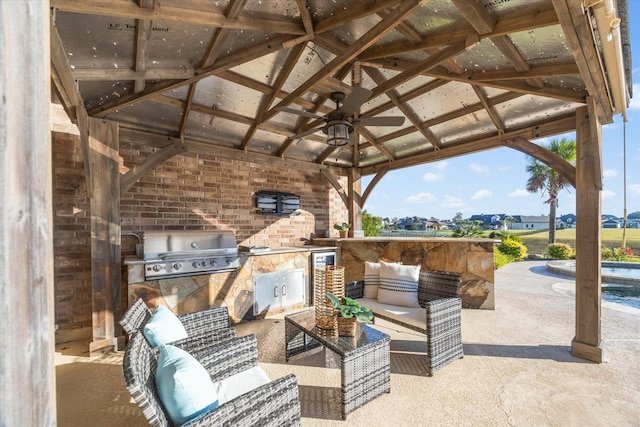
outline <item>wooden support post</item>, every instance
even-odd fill
[[[602,186],[601,141],[601,126],[593,97],[588,97],[587,106],[576,110],[576,140],[577,144],[576,181],[576,334],[572,342],[571,351],[573,355],[599,363],[603,362],[603,349],[601,341],[601,195]]]
[[[91,241],[92,263],[92,310],[93,340],[90,344],[90,354],[109,351],[123,347],[124,339],[118,321],[121,316],[121,257],[120,212],[119,153],[118,124],[89,118],[89,151],[92,195],[91,200]]]
[[[0,341],[3,347],[0,357],[0,426],[52,426],[56,424],[54,288],[53,265],[52,176],[50,118],[50,75],[49,2],[37,0],[0,1],[0,245],[0,260],[3,270],[0,280]]]
[[[349,231],[349,236],[352,237],[362,231],[362,209],[360,203],[361,181],[361,176],[357,168],[350,168],[348,176],[348,202],[347,206],[348,210],[348,221],[352,226]]]

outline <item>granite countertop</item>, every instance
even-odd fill
[[[302,245],[304,246],[295,246],[287,247],[271,248],[268,250],[257,252],[238,251],[240,256],[253,256],[268,255],[284,253],[301,252],[333,251],[337,250],[337,247],[333,246]]]

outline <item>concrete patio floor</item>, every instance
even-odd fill
[[[575,304],[572,296],[573,280],[547,271],[543,261],[530,261],[507,265],[496,272],[496,310],[463,310],[463,337],[465,357],[437,371],[433,377],[426,377],[424,355],[426,348],[424,336],[383,321],[377,321],[375,327],[391,336],[391,391],[355,411],[343,423],[337,403],[340,378],[340,370],[325,367],[327,356],[323,351],[286,363],[284,359],[284,321],[277,317],[235,326],[239,335],[256,333],[260,347],[260,363],[272,379],[293,372],[298,378],[304,426],[366,425],[380,426],[640,426],[640,311],[615,304],[602,304],[602,333],[606,363],[597,364],[573,357],[568,350],[574,335]],[[124,386],[121,367],[122,353],[118,352],[97,358],[88,357],[87,342],[57,346],[56,358],[58,426],[143,426],[147,424]]]

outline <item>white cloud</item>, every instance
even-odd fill
[[[471,163],[469,166],[470,170],[479,174],[488,175],[490,174],[490,170],[487,166],[475,163]]]
[[[603,178],[612,178],[617,176],[618,175],[618,171],[615,169],[607,169],[603,171]]]
[[[602,197],[601,195],[602,200],[608,200],[615,199],[616,195],[616,193],[610,190],[603,190],[602,193]]]
[[[436,201],[437,197],[432,194],[424,192],[407,197],[405,202],[412,203],[423,204],[428,203],[432,203]]]
[[[429,172],[425,174],[424,174],[422,178],[423,181],[430,182],[440,181],[444,179],[444,175],[440,174],[437,174]]]
[[[629,110],[634,109],[640,109],[640,96],[634,96],[631,100],[628,108]],[[633,93],[636,94],[640,93],[640,84],[636,83],[634,84],[633,85]]]
[[[508,165],[502,165],[504,166],[499,166],[498,169],[499,172],[507,172],[512,170],[513,169],[512,166]]]
[[[466,207],[466,204],[463,199],[453,196],[449,195],[445,195],[445,200],[441,205],[441,207],[451,209],[458,209],[458,210]]]
[[[640,184],[630,184],[632,185],[628,185],[627,190],[628,188],[628,195],[630,195],[632,197],[640,198]]]
[[[508,197],[513,198],[528,197],[532,194],[525,189],[517,189],[508,194]]]
[[[481,189],[476,192],[471,198],[474,200],[480,200],[490,198],[494,195],[491,191],[485,189]]]
[[[445,161],[438,161],[432,165],[435,169],[440,170],[444,170],[448,168],[448,163]]]

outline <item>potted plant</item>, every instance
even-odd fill
[[[343,224],[337,223],[334,224],[334,229],[338,230],[340,238],[346,238],[347,236],[347,231],[350,229],[351,225],[345,222],[341,223]]]
[[[339,336],[355,336],[356,324],[358,322],[364,323],[372,320],[374,316],[373,312],[367,307],[361,306],[359,302],[346,296],[338,297],[327,291],[326,296],[331,302],[337,314]]]

